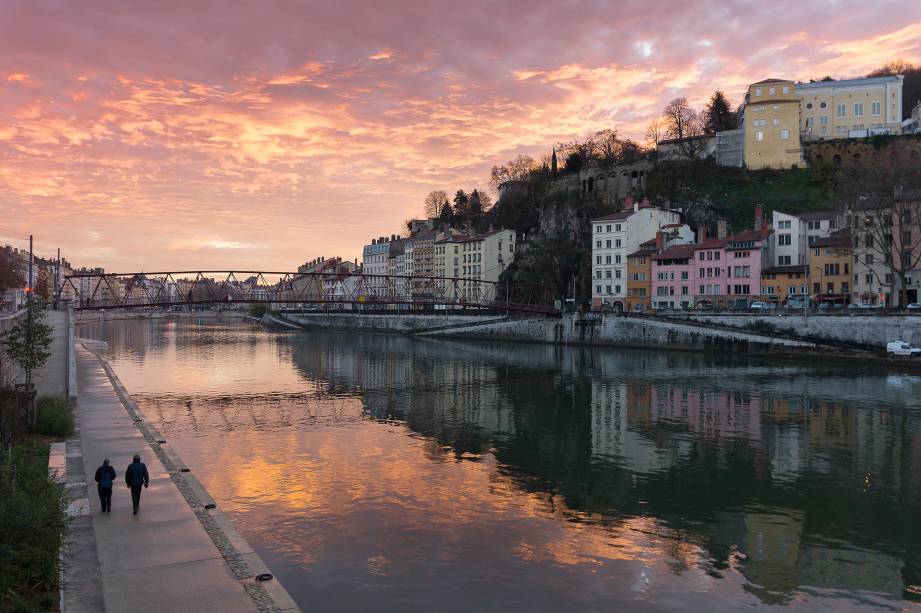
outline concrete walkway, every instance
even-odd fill
[[[124,407],[98,358],[78,344],[77,355],[79,421],[84,473],[88,483],[89,508],[98,556],[98,569],[86,568],[88,574],[101,573],[102,598],[106,612],[137,611],[192,611],[215,610],[225,613],[258,610],[243,581],[235,576],[194,512]],[[132,515],[130,492],[124,485],[124,472],[135,452],[139,454],[150,472],[150,488],[143,490],[139,515]],[[110,514],[102,514],[93,482],[95,471],[104,457],[109,457],[118,474]]]

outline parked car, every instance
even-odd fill
[[[784,306],[787,309],[791,309],[802,310],[804,307],[808,308],[812,308],[815,306],[811,298],[797,297],[788,298]]]
[[[910,357],[917,357],[921,356],[921,348],[911,346],[911,345],[903,341],[894,341],[887,344],[887,354],[891,357],[899,356]]]
[[[760,301],[755,301],[751,303],[749,308],[752,310],[775,310],[777,306],[772,303]]]
[[[843,309],[843,305],[838,303],[822,302],[817,308],[822,311],[833,310],[839,310]]]
[[[884,309],[886,305],[878,304],[852,303],[848,307],[849,310],[875,310]]]
[[[906,306],[906,309],[910,312],[921,312],[921,303],[911,303]]]
[[[697,310],[713,310],[714,306],[713,302],[708,300],[701,300],[696,303],[694,308]]]

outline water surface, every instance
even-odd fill
[[[917,607],[921,589],[921,377],[809,363],[770,362],[703,354],[430,340],[374,335],[278,333],[252,325],[163,321],[118,321],[80,325],[79,334],[108,341],[112,365],[126,387],[305,611],[609,611],[614,610],[713,611],[777,607],[793,610],[898,610]]]

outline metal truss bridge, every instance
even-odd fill
[[[472,279],[321,272],[303,273],[251,271],[175,271],[171,272],[77,274],[65,276],[56,293],[56,300],[71,302],[75,310],[154,308],[223,304],[254,304],[285,305],[296,308],[354,311],[393,311],[434,312],[472,308],[519,313],[559,314],[550,288],[531,284],[494,282]]]

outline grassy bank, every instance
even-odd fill
[[[27,440],[15,443],[0,454],[0,546],[0,611],[49,611],[58,608],[58,589],[59,551],[66,527],[66,502],[63,489],[48,477],[48,443],[38,440]]]

